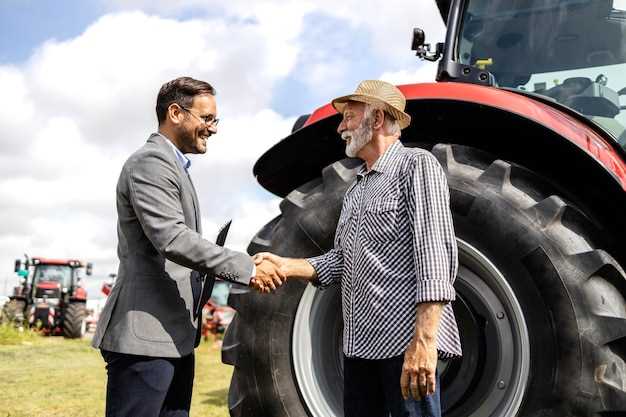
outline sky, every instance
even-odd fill
[[[435,64],[420,62],[409,48],[413,27],[424,28],[428,42],[444,41],[445,27],[433,0],[358,1],[200,0],[90,0],[0,0],[0,295],[9,293],[18,280],[13,272],[13,260],[27,255],[58,258],[77,258],[94,263],[94,276],[85,281],[90,297],[97,299],[102,281],[117,271],[115,187],[123,161],[157,129],[154,106],[158,90],[164,82],[185,75],[210,82],[217,90],[218,114],[221,120],[218,133],[210,139],[206,155],[192,155],[191,174],[199,195],[205,239],[214,240],[220,225],[232,217],[233,223],[226,246],[244,251],[253,235],[279,212],[279,199],[261,188],[252,176],[253,163],[271,146],[289,134],[296,118],[329,102],[332,98],[352,92],[362,79],[382,79],[398,84],[434,81]]]

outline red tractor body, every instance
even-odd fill
[[[425,83],[398,86],[408,101],[419,100],[434,100],[466,102],[499,109],[519,116],[552,130],[557,133],[563,138],[573,143],[595,160],[618,180],[622,188],[626,191],[626,163],[624,157],[624,151],[616,146],[613,139],[607,138],[605,133],[589,124],[588,119],[581,117],[566,107],[543,101],[536,100],[538,97],[530,98],[512,91],[480,86],[472,84],[452,83]],[[328,104],[314,111],[304,123],[303,128],[313,124],[337,113],[332,105]]]

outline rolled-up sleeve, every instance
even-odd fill
[[[450,205],[450,196],[446,176],[438,161],[431,155],[417,155],[412,170],[407,177],[409,181],[408,191],[408,210],[412,228],[414,258],[417,274],[417,302],[446,302],[453,301],[456,295],[453,285],[458,270],[458,254]]]
[[[336,282],[339,282],[341,278],[343,266],[343,257],[341,249],[337,248],[333,248],[328,252],[320,256],[305,259],[313,266],[317,275],[317,281],[313,281],[312,284],[319,287],[320,289],[324,289]]]

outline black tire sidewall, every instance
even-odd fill
[[[549,240],[524,214],[521,210],[502,199],[500,195],[484,187],[473,194],[476,199],[470,213],[466,216],[453,211],[456,237],[472,246],[489,259],[502,274],[513,291],[522,310],[528,331],[530,346],[530,371],[525,395],[519,416],[530,416],[538,409],[558,408],[560,401],[567,397],[568,387],[562,383],[557,385],[557,370],[566,371],[574,381],[580,376],[581,351],[576,347],[580,344],[575,315],[568,289],[562,281],[553,275],[559,273],[557,268],[563,264],[563,257]],[[523,260],[539,248],[547,253],[546,263],[530,271]],[[454,201],[456,191],[468,192],[467,183],[455,182],[453,178],[450,182],[451,196]],[[555,321],[557,317],[564,325],[560,326]]]
[[[63,319],[63,335],[67,338],[79,338],[83,336],[81,333],[82,323],[86,317],[86,306],[84,302],[72,302],[65,308]]]

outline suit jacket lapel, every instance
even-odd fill
[[[168,155],[170,155],[171,162],[178,167],[180,174],[183,179],[183,183],[186,183],[183,189],[191,194],[195,217],[194,221],[195,231],[202,234],[199,204],[195,188],[188,172],[175,155],[175,151],[171,147],[173,146],[167,143],[168,139],[158,133],[153,133],[148,140],[148,141],[168,149]]]
[[[182,178],[182,191],[191,194],[194,211],[194,220],[195,232],[202,233],[200,212],[199,208],[199,204],[195,188],[189,174],[180,162],[170,144],[165,141],[169,140],[157,133],[150,136],[148,141],[163,147],[168,147],[168,153],[171,157],[171,162],[178,167]],[[193,271],[190,275],[190,280],[194,301],[193,309],[195,318],[202,310],[203,305],[206,301],[202,302],[203,298],[210,298],[210,292],[207,297],[206,293],[212,289],[213,285],[213,279],[207,279],[204,275],[197,271]],[[206,281],[211,281],[209,285]]]
[[[196,231],[201,234],[202,232],[201,220],[201,216],[197,194],[191,178],[188,172],[185,171],[186,176],[190,186],[194,208],[195,219]]]

